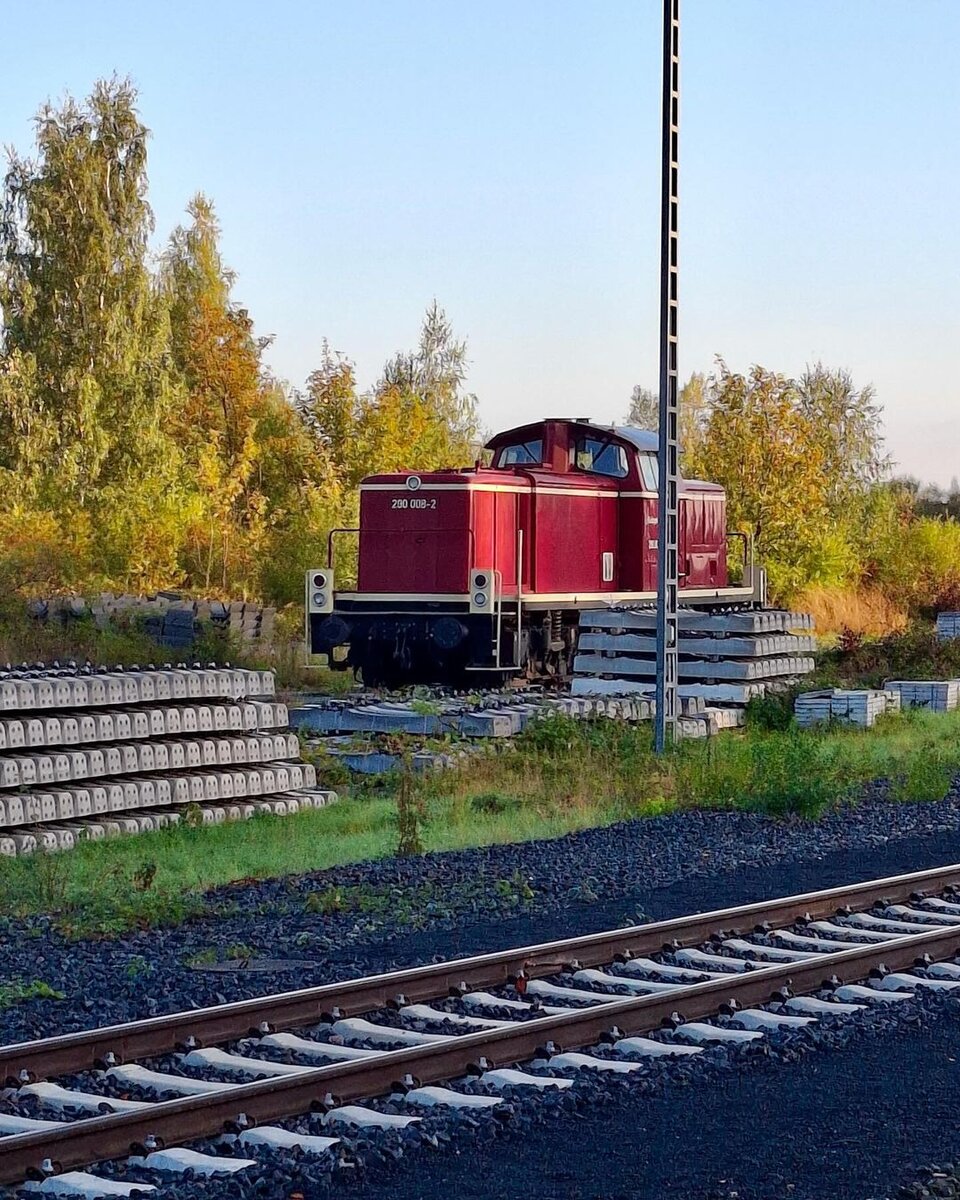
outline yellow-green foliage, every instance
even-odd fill
[[[894,620],[879,630],[851,615],[850,629],[883,632],[902,627],[904,611],[960,604],[960,524],[921,515],[914,489],[886,480],[889,461],[883,454],[879,411],[871,387],[856,388],[846,371],[831,371],[818,364],[795,380],[756,366],[746,375],[733,372],[720,360],[716,374],[708,380],[693,379],[680,401],[686,405],[684,471],[723,483],[728,493],[728,526],[751,535],[759,561],[766,566],[773,595],[779,601],[802,604],[804,594],[850,603],[853,609],[890,610]],[[870,599],[862,605],[855,599],[862,592]]]
[[[956,521],[922,517],[912,520],[902,528],[898,551],[878,565],[878,578],[893,593],[901,597],[903,602],[913,608],[927,605],[936,608],[954,608],[960,605],[960,525]]]
[[[250,314],[232,299],[233,274],[220,258],[218,223],[211,202],[199,194],[188,205],[189,224],[174,230],[157,273],[147,258],[153,219],[147,198],[147,134],[129,81],[98,82],[90,98],[43,109],[38,120],[36,160],[10,155],[0,238],[0,586],[21,596],[107,588],[140,591],[175,585],[210,594],[259,597],[282,603],[300,598],[304,570],[325,558],[329,529],[356,524],[358,479],[370,471],[467,463],[475,430],[475,401],[463,391],[464,351],[436,303],[426,313],[419,350],[389,361],[381,381],[369,394],[357,394],[352,364],[326,356],[303,398],[268,374]]]
[[[466,349],[435,302],[427,310],[416,350],[393,356],[370,391],[358,392],[353,364],[324,346],[320,364],[300,392],[270,376],[251,316],[233,297],[234,275],[221,258],[217,218],[210,200],[199,194],[188,204],[189,221],[172,232],[157,270],[148,252],[154,223],[147,192],[147,136],[129,80],[99,81],[88,100],[40,110],[35,158],[9,155],[0,229],[0,587],[19,596],[105,589],[142,591],[164,586],[285,603],[299,600],[304,570],[326,559],[328,531],[358,524],[358,481],[370,473],[463,466],[473,459],[477,432],[476,399],[465,389]],[[758,366],[742,376],[720,363],[714,377],[693,376],[682,391],[684,470],[726,485],[730,528],[750,532],[777,599],[790,602],[806,587],[846,597],[866,588],[891,598],[898,610],[960,604],[960,525],[926,516],[915,492],[886,485],[877,407],[870,387],[856,388],[847,373],[814,366],[796,381]],[[349,582],[355,566],[355,540],[342,537],[335,545],[338,578]],[[631,419],[649,423],[655,415],[655,396],[637,389]]]

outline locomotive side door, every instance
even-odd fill
[[[689,499],[681,494],[678,499],[678,585],[681,589],[691,584],[690,573],[690,562],[688,552],[689,541],[695,531],[690,527],[696,525],[696,513]]]
[[[638,456],[643,488],[642,510],[643,514],[642,543],[642,589],[646,592],[655,592],[657,587],[658,537],[658,503],[657,499],[658,475],[658,461],[655,453],[645,452]]]
[[[620,488],[631,472],[626,448],[614,439],[586,431],[579,432],[573,444],[572,473],[591,479],[595,486],[593,496],[588,494],[587,503],[575,502],[591,517],[582,527],[591,529],[593,536],[590,542],[581,541],[578,550],[588,571],[584,579],[586,588],[603,592],[618,590],[625,575],[620,513],[621,505]]]

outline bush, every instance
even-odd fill
[[[477,814],[488,815],[501,815],[509,811],[514,811],[520,808],[522,803],[518,797],[504,795],[494,792],[485,792],[472,798],[470,802],[471,810]]]
[[[952,607],[960,597],[960,523],[924,517],[909,522],[902,530],[895,554],[877,565],[877,579],[886,592],[916,613],[929,612]]]
[[[793,729],[786,732],[756,732],[744,738],[729,737],[709,742],[706,747],[681,743],[677,753],[676,782],[678,800],[687,806],[756,809],[778,816],[795,815],[812,818],[847,796],[856,777],[845,760],[826,739],[813,732]]]
[[[928,622],[914,621],[903,632],[872,640],[863,640],[844,647],[840,646],[821,655],[817,678],[844,686],[879,687],[887,679],[939,679],[960,677],[960,640],[940,642],[937,638],[934,629]]]
[[[793,688],[777,694],[769,694],[751,698],[746,707],[745,716],[747,727],[764,731],[784,731],[790,728],[793,723],[793,706],[795,697],[799,689]]]

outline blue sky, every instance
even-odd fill
[[[43,99],[87,92],[95,77],[117,71],[134,77],[152,137],[149,173],[159,241],[180,218],[189,195],[201,188],[213,198],[223,224],[225,256],[238,273],[237,295],[250,309],[260,332],[275,334],[269,360],[279,374],[298,384],[318,361],[323,336],[357,362],[361,382],[371,382],[388,354],[415,341],[422,309],[436,296],[470,344],[471,379],[490,430],[551,412],[620,419],[633,383],[657,379],[659,0],[359,0],[331,2],[35,0],[19,12],[15,51],[0,74],[0,142],[28,149],[31,116]],[[792,374],[818,358],[875,385],[884,407],[889,448],[903,469],[944,483],[960,471],[957,365],[960,335],[960,0],[684,0],[681,165],[681,374],[709,369],[717,353],[739,370],[756,361]]]

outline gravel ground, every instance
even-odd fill
[[[240,884],[209,893],[209,915],[175,930],[140,932],[110,941],[65,942],[42,920],[0,923],[0,978],[42,979],[67,993],[64,1002],[32,1001],[0,1012],[0,1041],[9,1041],[428,961],[835,885],[960,860],[960,796],[942,802],[893,805],[876,796],[812,823],[775,821],[751,814],[687,812],[543,842],[361,865],[288,880]],[[895,1196],[899,1187],[931,1187],[923,1164],[960,1158],[960,1023],[957,1006],[931,1000],[903,1010],[894,1036],[833,1039],[830,1050],[810,1056],[785,1043],[771,1057],[713,1056],[696,1078],[678,1069],[654,1088],[637,1085],[591,1088],[589,1101],[563,1101],[545,1124],[527,1118],[488,1130],[483,1122],[440,1122],[410,1148],[400,1140],[384,1154],[360,1143],[350,1148],[355,1167],[337,1174],[336,1193],[374,1197],[505,1197],[532,1190],[542,1200],[627,1197],[856,1198]],[[287,971],[195,970],[184,960],[241,943],[272,959],[297,960]],[[312,1165],[294,1177],[267,1155],[257,1196],[326,1195],[326,1171]],[[324,913],[309,898],[333,888],[358,889],[371,911]],[[177,1187],[177,1196],[236,1197],[248,1191],[213,1183]],[[434,1140],[444,1153],[428,1153]]]
[[[158,1190],[153,1200],[425,1200],[508,1200],[531,1193],[542,1200],[833,1200],[924,1196],[915,1180],[925,1162],[960,1140],[956,1120],[960,1047],[960,1004],[954,996],[929,995],[770,1037],[761,1046],[717,1047],[691,1060],[651,1062],[629,1079],[581,1071],[575,1090],[563,1093],[514,1093],[507,1112],[435,1116],[427,1110],[421,1125],[390,1136],[348,1136],[341,1148],[342,1164],[253,1150],[260,1167],[228,1180],[179,1178]],[[156,1184],[158,1177],[126,1164],[102,1164],[98,1173]],[[290,1123],[303,1132],[326,1132],[315,1115]],[[378,1105],[387,1112],[410,1111],[386,1099]],[[205,1142],[197,1148],[223,1153],[223,1149]]]
[[[589,831],[554,840],[362,864],[294,878],[237,884],[208,893],[208,915],[171,930],[140,931],[110,940],[65,941],[43,918],[26,922],[0,921],[0,979],[42,980],[66,994],[62,1002],[34,1001],[0,1011],[0,1041],[10,1041],[330,981],[360,974],[741,903],[960,860],[960,794],[938,803],[900,804],[873,798],[810,822],[777,821],[754,814],[686,812]],[[223,958],[240,945],[282,966],[270,971],[190,967],[197,956]],[[337,888],[367,911],[316,912],[317,902]]]
[[[443,1156],[424,1154],[378,1174],[379,1191],[393,1200],[429,1200],[453,1194],[460,1200],[505,1200],[526,1193],[547,1200],[863,1200],[893,1195],[934,1156],[960,1151],[957,1106],[960,1095],[960,1009],[954,1000],[924,999],[901,1012],[876,1014],[802,1036],[781,1037],[766,1055],[715,1054],[713,1063],[692,1063],[654,1086],[649,1078],[608,1088],[596,1084],[584,1109],[525,1125],[501,1138],[494,1151],[479,1138],[461,1152],[454,1168]]]
[[[922,1168],[916,1179],[905,1185],[897,1192],[895,1200],[925,1200],[929,1197],[941,1197],[947,1200],[956,1200],[960,1195],[960,1170],[955,1164],[947,1163],[941,1166],[935,1165]]]

